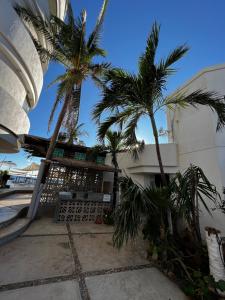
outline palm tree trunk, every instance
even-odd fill
[[[197,185],[196,178],[195,183],[196,181],[195,191],[194,208],[194,225],[197,238],[200,243],[202,243],[201,233],[200,229],[199,212],[199,204],[198,200]]]
[[[118,185],[118,172],[117,167],[114,173],[114,178],[113,193],[113,208],[115,208],[117,203],[117,199]]]
[[[162,182],[163,186],[167,186],[168,185],[164,170],[160,149],[158,135],[158,131],[156,125],[155,119],[153,114],[149,114],[153,131],[153,133],[155,141],[156,151],[159,165]],[[173,234],[173,227],[171,213],[171,211],[168,207],[167,212],[167,219],[169,228],[169,232],[172,236]]]
[[[118,185],[118,166],[116,154],[111,153],[114,157],[113,158],[115,170],[114,173],[113,191],[113,209],[115,209],[117,202]]]
[[[77,85],[73,91],[73,99],[72,106],[73,104],[72,111],[72,118],[73,119],[69,118],[67,126],[68,128],[69,138],[68,142],[69,144],[73,144],[74,136],[74,129],[77,125],[79,120],[80,99],[81,99],[81,84],[79,85]]]
[[[71,98],[72,94],[70,91],[66,96],[65,99],[64,103],[58,118],[54,131],[50,141],[49,147],[46,156],[46,160],[50,160],[52,157],[53,153],[56,143],[60,128],[62,124],[64,117],[66,113],[69,102]]]
[[[165,186],[167,186],[167,182],[163,166],[161,155],[158,136],[158,131],[156,125],[155,120],[153,115],[150,115],[151,125],[152,125],[153,133],[155,141],[156,151],[159,165],[161,178],[162,180],[162,184]]]

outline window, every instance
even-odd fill
[[[64,149],[56,148],[55,148],[53,153],[53,157],[63,157],[64,155]]]
[[[86,153],[75,152],[74,157],[74,159],[79,160],[86,160]]]

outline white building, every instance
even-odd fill
[[[0,152],[7,153],[17,152],[19,149],[18,135],[24,134],[28,133],[30,126],[28,112],[36,106],[39,98],[43,83],[43,74],[48,65],[41,63],[31,37],[28,31],[14,9],[15,2],[24,5],[29,4],[37,13],[47,17],[50,13],[54,14],[63,19],[66,11],[67,0],[1,0],[0,3]]]
[[[217,115],[208,108],[200,106],[199,109],[190,108],[171,110],[167,111],[167,120],[169,136],[169,143],[160,145],[164,167],[167,174],[175,174],[177,170],[183,171],[191,165],[189,164],[194,164],[202,168],[208,178],[216,187],[223,200],[224,198],[223,190],[225,186],[225,129],[216,133]],[[122,153],[118,155],[119,166],[123,171],[123,173],[131,177],[143,186],[147,186],[153,183],[157,183],[159,176],[159,168],[155,149],[155,145],[146,145],[144,152],[140,155],[140,159],[135,162],[128,153]],[[225,95],[225,64],[204,69],[181,87],[174,94],[178,92],[191,92],[201,89],[207,91],[214,91],[221,95]],[[213,226],[221,230],[225,235],[225,215],[217,211],[213,213],[213,218],[209,217],[202,207],[202,213],[201,224],[203,229],[206,226]],[[109,156],[107,161],[110,162]]]

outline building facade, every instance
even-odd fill
[[[221,196],[224,201],[225,177],[225,129],[216,132],[217,120],[217,116],[213,111],[208,108],[200,106],[198,109],[192,107],[190,108],[170,110],[167,111],[168,137],[168,144],[161,144],[160,146],[165,172],[169,176],[173,176],[178,170],[183,171],[192,164],[196,165],[202,168],[207,177],[216,187]],[[140,160],[134,161],[129,153],[120,153],[118,156],[119,167],[123,170],[123,174],[130,176],[137,182],[145,187],[149,185],[158,183],[160,173],[156,154],[155,145],[146,145],[144,152],[140,156]],[[225,93],[225,64],[204,69],[175,92],[174,95],[179,92],[189,93],[200,89],[206,91],[213,91],[224,97]],[[213,212],[213,217],[209,216],[202,206],[201,225],[202,229],[206,226],[213,226],[221,230],[225,235],[225,215],[217,210]],[[108,163],[110,163],[110,157],[108,157]],[[210,202],[209,207],[213,206]]]
[[[24,6],[29,5],[33,10],[45,18],[51,13],[56,15],[62,19],[64,18],[67,4],[67,0],[1,0],[0,5],[0,152],[5,153],[13,153],[19,151],[19,141],[17,136],[28,133],[30,126],[28,115],[29,111],[35,107],[39,98],[43,83],[43,75],[47,67],[46,63],[41,62],[31,37],[27,29],[14,9],[15,4],[18,3]]]

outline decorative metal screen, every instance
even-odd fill
[[[85,168],[80,169],[72,168],[62,165],[58,163],[52,163],[50,167],[49,173],[46,181],[44,189],[41,196],[41,206],[48,206],[55,205],[58,198],[59,191],[83,191],[100,193],[102,189],[103,173],[97,171]]]
[[[67,222],[74,223],[79,222],[77,223],[86,222],[95,222],[97,217],[102,217],[104,212],[104,209],[109,208],[111,207],[111,203],[98,202],[80,201],[61,201],[59,200],[57,207],[55,218],[56,223],[57,222]]]

